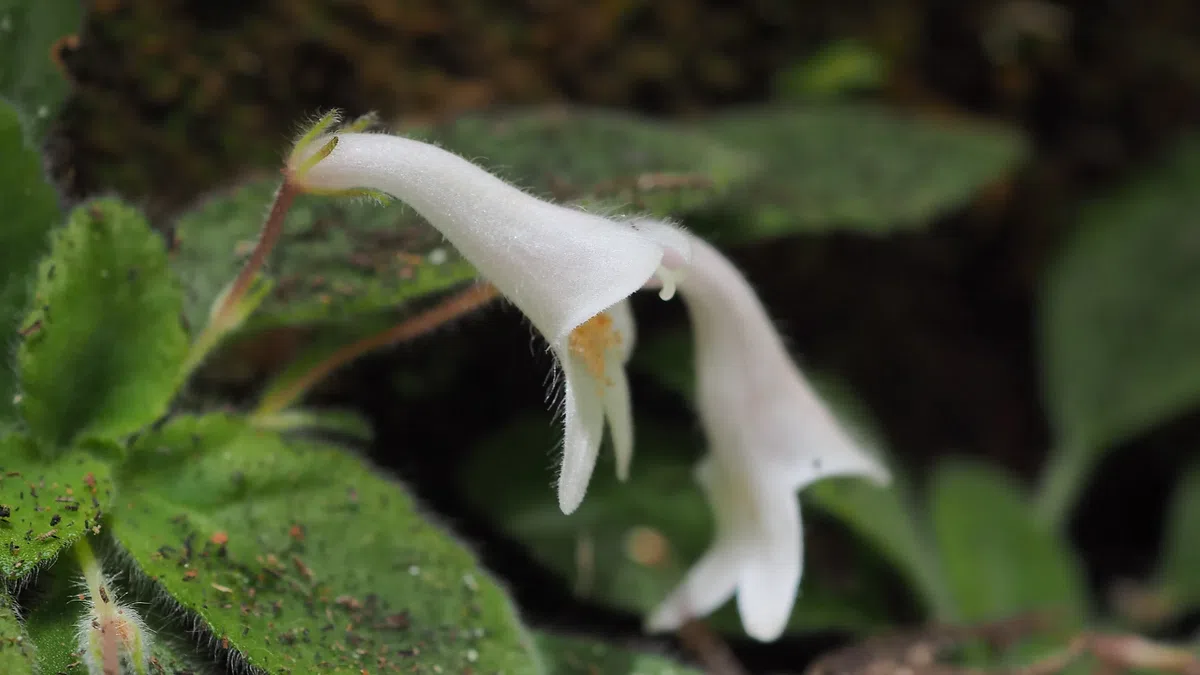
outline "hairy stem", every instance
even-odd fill
[[[90,594],[95,598],[99,599],[99,592],[102,586],[107,592],[107,584],[103,575],[103,568],[92,549],[87,537],[81,537],[73,547]]]
[[[339,368],[372,351],[423,335],[452,320],[484,306],[498,296],[496,288],[488,283],[481,283],[453,296],[440,304],[397,325],[341,348],[329,357],[304,373],[286,386],[267,395],[259,404],[253,414],[255,418],[265,417],[281,412],[293,404],[317,383]]]
[[[268,256],[277,243],[283,232],[285,217],[300,190],[286,176],[275,196],[274,202],[265,221],[253,251],[236,278],[229,292],[223,300],[222,305],[214,315],[216,323],[234,309],[244,296],[265,263]]]
[[[278,242],[284,230],[285,217],[300,190],[285,171],[285,179],[276,193],[273,203],[260,231],[259,237],[251,254],[237,275],[220,298],[218,306],[211,312],[209,322],[194,342],[180,372],[179,381],[180,387],[219,344],[227,334],[236,328],[245,317],[241,306],[270,254]]]

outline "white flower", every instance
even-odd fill
[[[713,510],[717,525],[715,541],[677,589],[650,615],[646,626],[654,631],[673,630],[689,619],[709,614],[736,593],[739,612],[747,635],[764,642],[776,639],[786,626],[797,595],[802,572],[802,533],[797,491],[823,477],[859,474],[882,484],[889,481],[887,469],[860,448],[840,426],[797,369],[752,287],[731,263],[705,241],[691,237],[692,261],[679,286],[693,324],[696,351],[697,407],[709,445],[709,454],[696,473]]]
[[[326,137],[303,141],[289,162],[294,180],[306,189],[329,192],[369,189],[390,194],[412,207],[432,225],[491,283],[529,319],[549,343],[564,372],[564,454],[558,489],[560,507],[566,514],[575,510],[584,497],[603,435],[605,416],[612,428],[619,472],[624,476],[632,450],[632,421],[623,366],[633,341],[632,318],[620,302],[652,281],[662,285],[663,300],[673,296],[677,271],[689,258],[687,239],[676,229],[650,219],[619,221],[541,200],[509,184],[476,165],[434,145],[391,135],[367,133],[333,133]]]

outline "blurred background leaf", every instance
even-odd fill
[[[1009,176],[1026,156],[1027,146],[1018,131],[997,125],[961,120],[928,120],[865,104],[832,103],[807,105],[746,107],[716,113],[699,127],[732,146],[761,156],[760,168],[725,204],[729,212],[701,218],[697,228],[723,246],[790,234],[845,229],[877,234],[924,227],[933,219],[970,202],[980,190]]]
[[[912,489],[902,471],[892,466],[893,484],[887,487],[881,487],[854,478],[839,478],[822,481],[808,488],[804,494],[805,501],[835,517],[887,558],[901,573],[930,615],[943,619],[955,615],[954,602],[940,563],[932,546],[931,536],[921,511],[917,508]]]
[[[477,163],[509,181],[546,199],[583,203],[594,208],[645,211],[663,218],[702,207],[748,174],[758,159],[703,132],[614,110],[563,106],[555,107],[500,109],[492,112],[468,114],[433,127],[413,129],[412,136],[436,143]]]
[[[1040,320],[1045,401],[1058,442],[1046,473],[1039,504],[1041,518],[1049,524],[1060,524],[1069,514],[1080,491],[1103,453],[1117,444],[1176,417],[1200,404],[1200,245],[1200,190],[1200,135],[1182,139],[1161,164],[1083,208],[1078,227],[1048,271],[1042,289]]]
[[[841,39],[823,46],[807,59],[776,74],[772,83],[772,90],[775,101],[792,103],[843,98],[856,93],[878,89],[886,82],[889,66],[884,56],[867,44],[853,39]]]
[[[1081,567],[1067,541],[1039,527],[1023,488],[1001,469],[974,461],[947,458],[935,470],[930,489],[930,512],[942,565],[957,609],[955,620],[971,622],[1002,618],[1033,610],[1051,611],[1062,626],[1079,627],[1089,612],[1087,594]]]
[[[542,655],[543,672],[549,675],[700,675],[701,671],[680,664],[662,655],[622,648],[590,638],[546,633],[539,633],[534,637]]]
[[[1159,590],[1164,593],[1171,608],[1171,614],[1175,617],[1200,609],[1200,465],[1194,465],[1182,477],[1174,489],[1174,495],[1167,519],[1163,550],[1154,579]]]

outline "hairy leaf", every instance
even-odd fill
[[[15,108],[0,100],[0,203],[5,205],[5,217],[0,231],[0,315],[0,432],[13,425],[16,418],[14,398],[17,394],[15,363],[12,354],[20,324],[27,311],[38,261],[48,247],[49,233],[62,217],[56,192],[45,180],[40,154],[25,142]]]
[[[15,611],[12,598],[4,591],[0,589],[0,672],[15,675],[34,672],[35,662],[35,648],[26,633]]]
[[[984,124],[922,120],[874,106],[830,103],[795,107],[774,106],[742,109],[716,115],[699,127],[738,148],[759,153],[761,170],[736,191],[719,218],[705,218],[696,228],[727,244],[797,233],[845,229],[874,233],[921,227],[936,217],[968,203],[982,187],[1005,177],[1025,155],[1025,144],[1012,130]]]
[[[549,452],[556,446],[555,431],[546,421],[530,418],[514,424],[477,449],[462,479],[463,496],[511,537],[523,543],[535,559],[567,580],[579,596],[643,615],[663,600],[710,544],[713,531],[709,506],[693,477],[694,458],[680,448],[686,432],[656,428],[643,422],[638,425],[637,449],[628,483],[617,482],[609,453],[602,455],[581,508],[567,517],[560,512],[552,486]],[[807,566],[799,599],[788,630],[864,629],[876,626],[887,616],[875,587],[846,579],[864,571],[833,570],[817,563]],[[740,622],[730,602],[713,619],[714,625],[724,630],[740,631]]]
[[[58,555],[88,531],[100,532],[100,514],[107,512],[115,492],[109,465],[93,455],[112,453],[114,449],[94,443],[83,449],[72,450],[50,462],[45,461],[32,439],[20,436],[0,437],[0,582],[17,580],[54,561]]]
[[[932,482],[930,511],[944,572],[958,609],[958,620],[973,621],[1004,618],[1023,611],[1038,610],[1058,610],[1067,625],[1078,624],[1087,613],[1086,594],[1081,568],[1067,541],[1038,526],[1024,491],[1011,477],[995,468],[959,460],[947,460],[938,467]]]
[[[154,580],[159,590],[196,618],[200,629],[232,654],[234,660],[270,673],[294,673],[315,668],[324,673],[360,673],[362,669],[461,672],[468,667],[481,672],[536,673],[532,644],[518,622],[506,595],[463,547],[417,513],[410,497],[397,484],[379,477],[345,451],[256,429],[233,417],[179,418],[138,440],[122,478],[123,494],[114,513],[113,532],[142,573]]]
[[[79,0],[0,0],[0,99],[8,99],[20,107],[30,134],[39,143],[70,87],[53,56],[53,48],[56,42],[78,30],[83,16],[83,3]]]
[[[180,322],[181,292],[168,269],[163,241],[149,228],[140,212],[115,200],[105,198],[75,209],[66,228],[54,232],[49,258],[42,263],[34,298],[36,308],[23,327],[24,338],[18,354],[22,392],[20,408],[32,432],[52,446],[63,447],[79,434],[117,438],[130,434],[164,414],[178,384],[179,371],[189,345]]]

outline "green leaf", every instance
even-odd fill
[[[544,672],[548,675],[700,675],[701,671],[680,664],[665,656],[622,648],[589,638],[542,633],[538,633],[535,637],[543,658]]]
[[[476,449],[461,481],[463,497],[509,536],[524,544],[536,560],[568,581],[579,596],[634,613],[646,614],[661,602],[710,545],[713,529],[709,506],[693,477],[694,458],[680,449],[688,434],[639,421],[635,457],[628,483],[617,482],[610,452],[603,452],[581,508],[567,517],[560,512],[553,489],[549,453],[557,444],[556,431],[545,419],[531,416],[512,425]],[[878,588],[870,585],[856,564],[830,570],[810,560],[805,572],[801,593],[789,624],[789,631],[836,629],[863,630],[879,626],[888,615]],[[732,602],[713,617],[713,624],[720,629],[740,633],[741,626]]]
[[[55,560],[59,554],[90,530],[99,531],[101,513],[107,511],[114,495],[110,466],[92,455],[115,452],[111,447],[93,443],[86,448],[73,450],[49,463],[42,459],[33,440],[19,435],[0,438],[0,582],[20,579]]]
[[[537,673],[534,653],[506,595],[463,547],[418,514],[410,497],[397,485],[376,475],[346,451],[302,440],[287,441],[276,433],[257,430],[235,417],[181,417],[138,439],[121,479],[123,492],[113,516],[113,532],[134,562],[166,594],[196,618],[199,627],[235,653],[232,658],[270,673],[294,673],[317,667],[322,673],[347,673],[420,667],[420,671]]]
[[[35,653],[34,646],[27,635],[15,611],[12,598],[0,589],[0,671],[6,674],[17,675],[34,672],[35,662]]]
[[[37,649],[36,658],[40,673],[83,673],[87,668],[82,664],[77,629],[88,607],[77,598],[80,589],[76,582],[82,579],[79,567],[73,557],[57,565],[39,581],[33,605],[26,613],[26,625],[30,638]],[[129,593],[130,589],[121,586],[122,578],[113,579],[113,589],[124,604],[140,613],[151,633],[151,673],[166,675],[215,675],[218,671],[207,663],[208,647],[193,643],[185,638],[191,632],[176,619],[157,612],[146,602]]]
[[[177,386],[179,370],[187,351],[187,338],[180,323],[181,292],[169,272],[163,242],[136,210],[110,198],[81,206],[73,212],[66,227],[53,233],[50,257],[42,263],[35,293],[36,309],[24,326],[25,338],[18,353],[22,390],[21,410],[32,432],[54,446],[63,447],[80,434],[117,438],[130,434],[164,414]]]
[[[1010,476],[993,467],[961,460],[948,460],[939,465],[933,477],[930,499],[930,511],[943,569],[959,611],[955,619],[967,622],[1003,618],[1029,610],[1054,610],[1062,612],[1065,627],[1078,626],[1087,612],[1086,592],[1080,566],[1066,540],[1038,526],[1024,491]]]
[[[1025,157],[1025,142],[1014,132],[1002,127],[977,123],[924,120],[878,107],[836,103],[791,107],[777,106],[741,109],[715,116],[700,126],[731,145],[760,154],[762,170],[747,180],[720,212],[695,223],[697,229],[726,245],[784,235],[846,229],[878,234],[924,226],[935,218],[970,201],[982,187],[1004,178]]]
[[[810,58],[795,66],[784,70],[775,77],[772,88],[775,98],[782,102],[796,103],[814,100],[833,100],[859,91],[879,89],[887,77],[888,65],[882,55],[865,44],[853,39],[844,39],[826,45]]]
[[[251,421],[257,428],[276,431],[281,433],[326,434],[369,444],[373,437],[373,429],[370,421],[354,411],[333,409],[313,409],[293,408],[281,412],[254,417]]]
[[[69,85],[52,59],[52,47],[57,40],[77,31],[82,21],[83,9],[81,0],[0,0],[0,99],[8,99],[20,106],[31,136],[39,142],[58,110],[69,89]]]
[[[1175,489],[1174,498],[1168,514],[1164,551],[1156,575],[1157,585],[1164,590],[1178,612],[1188,612],[1200,607],[1200,524],[1200,464],[1196,464],[1184,475]]]
[[[1044,488],[1042,513],[1048,521],[1060,520],[1073,503],[1075,494],[1105,450],[1200,405],[1200,253],[1200,192],[1200,135],[1183,139],[1163,165],[1083,209],[1078,229],[1050,269],[1043,284],[1040,310],[1045,399],[1058,440],[1058,455]]]
[[[44,179],[41,154],[26,144],[15,109],[0,100],[0,204],[5,204],[6,214],[0,233],[0,323],[0,345],[4,349],[0,361],[0,433],[16,421],[16,411],[13,401],[17,393],[15,364],[11,356],[11,348],[21,321],[27,312],[37,264],[47,247],[51,230],[62,217],[56,192]]]
[[[247,331],[282,325],[344,321],[400,308],[409,303],[464,283],[476,276],[473,268],[441,241],[441,236],[405,205],[395,201],[385,206],[370,201],[301,195],[296,199],[287,216],[284,233],[273,252],[268,272],[275,282],[270,295],[242,328]],[[171,265],[186,283],[185,316],[194,332],[206,325],[214,300],[235,276],[252,249],[279,182],[259,179],[210,199],[176,221],[176,246]]]
[[[880,487],[863,480],[844,478],[824,480],[810,487],[804,494],[807,502],[836,518],[882,554],[900,571],[927,608],[938,618],[947,618],[954,613],[952,599],[935,552],[930,544],[932,535],[927,531],[922,511],[917,507],[910,484],[897,468],[892,467],[893,481],[891,486]]]
[[[752,158],[725,145],[708,134],[620,112],[589,108],[558,106],[504,109],[460,117],[435,127],[413,130],[412,136],[431,141],[468,158],[509,181],[544,198],[560,202],[571,201],[617,209],[628,207],[666,217],[702,207],[745,175],[752,166]]]
[[[86,667],[81,663],[77,635],[78,622],[86,608],[76,597],[80,590],[73,582],[81,578],[78,565],[64,560],[62,564],[55,566],[45,578],[39,580],[39,599],[27,613],[26,628],[37,651],[36,657],[38,668],[35,672],[46,673],[61,673],[86,672]]]

